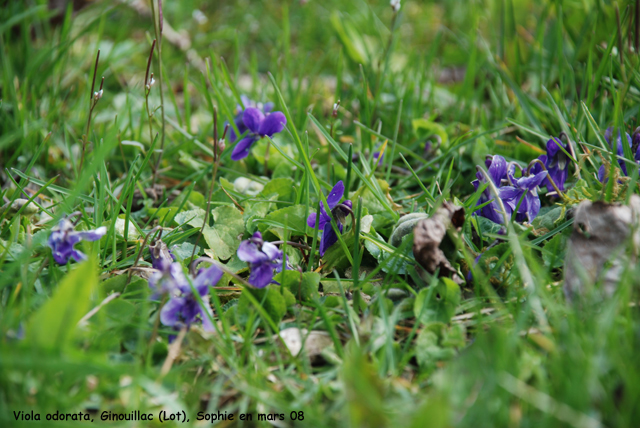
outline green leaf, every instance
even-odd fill
[[[270,202],[249,202],[246,204],[245,211],[243,217],[245,224],[246,229],[249,234],[253,234],[258,228],[258,224],[253,220],[264,218],[269,212],[273,204]],[[279,197],[277,195],[273,195],[268,199],[275,200]]]
[[[323,268],[327,273],[334,269],[334,268],[340,270],[344,269],[350,265],[349,261],[346,257],[344,252],[341,246],[337,244],[334,244],[327,249],[322,259],[324,262]],[[349,230],[347,233],[342,235],[342,238],[345,244],[349,248],[353,248],[355,239],[353,230]],[[328,224],[326,227],[330,227]]]
[[[182,207],[183,210],[190,210],[194,209],[199,208],[203,210],[206,209],[207,203],[205,196],[201,193],[192,189],[190,192],[184,192],[171,201],[169,207]]]
[[[442,144],[443,149],[447,148],[448,142],[448,135],[445,128],[441,124],[422,118],[412,119],[412,127],[415,135],[418,139],[423,140],[433,135],[437,135],[441,138]]]
[[[283,318],[286,313],[287,303],[285,297],[281,292],[280,287],[272,284],[263,289],[247,288],[243,290],[236,309],[236,315],[238,323],[244,325],[249,319],[249,315],[256,311],[250,300],[245,293],[251,293],[262,306],[270,317],[276,324]]]
[[[388,273],[392,272],[396,274],[405,274],[407,271],[407,267],[411,265],[411,261],[415,260],[413,254],[412,245],[404,243],[408,240],[413,242],[413,229],[410,229],[409,234],[402,236],[399,243],[398,247],[402,247],[405,249],[404,253],[400,252],[399,255],[393,256],[397,248],[389,245],[385,245],[384,238],[374,231],[379,243],[369,239],[364,239],[364,245],[370,254],[377,259],[379,263],[386,263],[382,270]],[[390,257],[394,259],[387,262]]]
[[[108,303],[104,308],[104,312],[111,323],[118,325],[125,326],[132,320],[138,309],[133,303],[121,298],[119,299],[115,299]]]
[[[296,187],[293,179],[288,177],[284,178],[273,178],[268,182],[260,193],[265,198],[271,199],[270,197],[275,194],[277,197],[276,199],[280,201],[292,202],[295,200],[296,192]],[[280,204],[284,207],[286,205]]]
[[[292,236],[304,236],[306,227],[305,206],[303,205],[294,205],[274,211],[268,214],[264,220],[259,220],[258,228],[263,233],[268,230],[273,233],[281,239],[284,239],[284,226],[286,220],[287,229]]]
[[[298,298],[303,302],[315,301],[319,296],[318,289],[320,281],[320,274],[313,272],[306,272],[301,274],[299,271],[287,270],[277,275],[274,280],[278,282],[284,287],[291,292],[296,299]]]
[[[565,257],[568,237],[571,233],[571,229],[565,229],[565,232],[557,234],[545,244],[542,250],[542,256],[545,266],[555,269],[563,266]]]
[[[176,245],[172,245],[170,249],[175,256],[178,261],[182,261],[186,259],[190,258],[193,253],[194,247],[193,243],[184,242]],[[198,245],[194,254],[199,255],[202,250]]]
[[[196,208],[206,209],[207,201],[204,195],[198,191],[192,190],[189,194],[187,201],[187,206],[190,208]],[[174,199],[174,203],[180,199],[178,198]]]
[[[496,223],[484,217],[479,216],[475,216],[475,218],[481,231],[483,236],[488,233],[491,234],[498,234],[502,228],[502,225]]]
[[[421,330],[416,339],[415,353],[416,359],[421,367],[428,369],[435,369],[437,362],[449,360],[453,358],[456,354],[456,349],[462,348],[466,344],[465,337],[466,332],[464,326],[456,324],[449,327],[445,324],[441,322],[430,322]]]
[[[124,289],[128,276],[129,275],[117,275],[104,281],[101,285],[101,287],[106,294],[109,294],[113,292],[120,292]]]
[[[273,179],[284,177],[290,178],[290,177],[294,175],[294,165],[288,162],[280,162],[276,167],[272,175]]]
[[[39,347],[48,349],[63,348],[71,339],[78,322],[89,310],[91,306],[90,298],[98,284],[98,277],[95,267],[96,263],[94,259],[90,259],[77,266],[63,278],[53,295],[28,321],[26,331],[26,342]]]
[[[426,329],[421,330],[416,339],[415,351],[417,363],[424,368],[434,368],[438,361],[450,359],[455,354],[452,349],[442,348],[439,344],[439,338],[438,334],[430,329],[424,328]]]
[[[238,273],[243,270],[248,268],[248,264],[238,258],[237,254],[234,254],[231,258],[225,265],[227,268],[233,272]]]
[[[429,218],[429,215],[425,213],[412,213],[404,216],[400,218],[394,227],[393,231],[390,238],[389,237],[389,242],[392,246],[397,247],[402,244],[402,238],[407,235],[413,232],[415,226],[420,220],[424,219]]]
[[[104,293],[109,294],[113,292],[122,292],[126,284],[128,277],[129,276],[125,274],[121,274],[108,279],[101,283],[100,287]],[[144,290],[148,290],[148,283],[145,279],[138,277],[133,276],[130,283],[127,289],[127,294],[135,290],[141,289]]]
[[[129,221],[127,236],[127,241],[133,241],[141,238],[141,236],[134,224],[130,219]],[[116,235],[120,238],[124,239],[125,229],[126,223],[126,219],[118,217],[116,220],[115,229]]]
[[[7,241],[0,239],[0,254],[4,254],[7,250],[7,246],[9,249],[6,256],[7,260],[11,260],[11,261],[19,259],[20,254],[24,251],[24,246],[16,242],[12,242],[8,245]]]
[[[203,232],[203,236],[208,245],[213,256],[218,259],[225,260],[230,258],[235,254],[240,243],[240,239],[244,231],[244,223],[241,212],[233,206],[222,206],[211,211],[214,219],[214,226],[205,226]]]
[[[296,298],[289,289],[283,287],[282,291],[282,295],[285,301],[285,304],[288,309],[296,304]]]
[[[380,230],[388,226],[396,221],[393,217],[371,190],[369,186],[363,185],[351,196],[351,200],[355,203],[359,197],[362,197],[363,203],[363,212],[365,208],[368,215],[371,214],[374,219],[372,225],[376,230]],[[382,191],[381,193],[384,197],[392,209],[396,209],[398,206],[394,202],[390,194],[391,187],[385,180],[379,179],[377,181],[378,185]]]
[[[594,189],[591,189],[586,181],[581,179],[576,182],[574,186],[565,193],[567,197],[571,200],[576,203],[583,200],[594,200],[598,192]]]
[[[438,283],[434,288],[430,287],[422,289],[418,295],[414,304],[414,315],[423,323],[427,323],[437,321],[445,323],[449,322],[461,300],[461,294],[460,287],[454,282],[447,278],[440,278]]]
[[[205,210],[198,208],[194,208],[196,209],[181,212],[175,215],[175,222],[179,225],[187,224],[195,228],[198,228],[202,227],[205,215]]]
[[[532,225],[536,230],[541,229],[553,230],[558,222],[564,220],[565,214],[565,208],[561,206],[557,206],[553,207],[546,207],[541,210],[537,217],[533,220]]]

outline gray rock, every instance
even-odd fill
[[[640,247],[640,232],[637,227],[640,223],[640,197],[633,195],[629,205],[614,203],[583,201],[576,207],[572,234],[568,243],[564,272],[565,279],[564,290],[567,300],[572,301],[576,295],[583,295],[592,289],[596,283],[601,283],[604,296],[610,296],[615,292],[624,270],[631,263],[636,263],[638,251]]]

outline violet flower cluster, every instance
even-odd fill
[[[102,238],[106,234],[107,229],[104,225],[95,230],[83,231],[75,231],[73,223],[67,218],[62,218],[57,227],[53,229],[48,241],[48,245],[52,250],[54,260],[59,264],[64,265],[72,258],[78,262],[86,260],[88,256],[73,247],[81,241],[96,241]]]
[[[352,210],[352,201],[348,200],[340,203],[345,191],[345,187],[343,181],[338,181],[327,197],[327,202],[328,206],[326,210],[324,204],[320,201],[320,218],[317,218],[317,213],[312,213],[307,220],[307,225],[314,229],[318,223],[318,229],[323,231],[319,249],[320,255],[323,256],[328,248],[338,241],[338,237],[331,225],[331,221],[332,217],[336,220],[337,226],[341,234],[343,231],[343,223]]]
[[[268,103],[263,106],[258,105],[247,98],[243,96],[243,102],[246,108],[243,110],[239,109],[234,121],[241,135],[237,135],[233,129],[230,131],[230,142],[234,142],[242,135],[246,135],[236,145],[233,150],[231,156],[232,160],[237,161],[247,157],[253,144],[265,136],[271,137],[276,134],[282,132],[287,122],[284,113],[277,111],[272,113],[273,103]]]
[[[564,143],[561,138],[554,137],[548,140],[546,146],[546,154],[539,156],[536,162],[530,167],[528,172],[518,178],[515,177],[516,163],[508,164],[502,156],[489,156],[485,162],[489,176],[498,191],[499,204],[492,192],[490,186],[485,189],[477,202],[477,206],[484,205],[478,210],[477,214],[499,224],[503,224],[505,220],[504,214],[511,219],[515,211],[515,220],[519,222],[531,222],[539,213],[541,204],[537,191],[537,187],[546,187],[548,192],[557,190],[563,191],[568,176],[570,146]],[[479,170],[476,175],[476,179],[472,183],[477,191],[481,184],[487,184],[487,177]],[[544,169],[540,164],[544,164]]]
[[[555,190],[549,180],[550,177],[559,189],[563,192],[565,183],[568,177],[568,167],[570,159],[567,155],[570,149],[568,144],[564,144],[560,139],[555,137],[547,141],[546,148],[548,154],[537,157],[545,166],[548,172],[548,177],[543,181],[542,186],[546,186],[548,192]],[[534,174],[538,173],[543,170],[541,166],[536,163],[530,171]]]
[[[485,204],[479,211],[479,215],[499,224],[504,224],[506,215],[509,220],[515,211],[515,220],[519,222],[526,221],[530,222],[536,217],[540,210],[540,202],[536,187],[541,185],[547,177],[548,171],[542,171],[515,179],[515,164],[509,167],[504,157],[495,155],[485,160],[489,177],[498,191],[498,196],[502,204],[498,202],[492,193],[491,186],[487,186],[477,202],[477,206]],[[482,183],[487,184],[487,177],[479,170],[476,174],[476,179],[472,183],[477,191]]]
[[[274,244],[264,241],[260,232],[255,232],[251,238],[242,242],[237,250],[237,254],[239,259],[248,263],[251,269],[251,273],[248,280],[250,284],[257,288],[263,288],[271,283],[275,283],[273,279],[274,274],[282,271],[283,265],[283,252],[277,248]]]
[[[169,295],[169,301],[161,308],[160,319],[163,325],[179,330],[183,326],[189,326],[199,320],[205,331],[212,332],[214,327],[211,321],[213,314],[209,302],[208,288],[217,284],[224,272],[215,265],[200,270],[194,278],[188,278],[184,273],[180,263],[171,261],[165,258],[161,258],[156,260],[159,268],[149,279],[149,285],[154,291],[152,299],[164,294]]]
[[[632,138],[629,134],[625,132],[625,138],[623,138],[619,129],[616,141],[615,151],[617,156],[624,157],[624,149],[623,142],[625,139],[634,157],[634,161],[639,162],[640,160],[640,127],[635,130]],[[609,127],[605,132],[604,137],[606,141],[612,149],[614,149],[612,140],[613,134],[613,128]],[[599,181],[604,183],[606,179],[606,173],[605,166],[601,165],[598,171],[598,177]],[[624,175],[628,176],[627,164],[623,159],[618,159],[619,165]]]

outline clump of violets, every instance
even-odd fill
[[[564,185],[568,177],[569,169],[569,158],[566,153],[569,153],[569,145],[562,142],[560,138],[554,138],[547,140],[546,147],[547,154],[537,157],[545,166],[548,172],[548,177],[543,181],[542,185],[547,187],[547,191],[553,191],[554,189],[549,179],[553,181],[561,192],[565,189]],[[531,170],[532,173],[536,174],[542,171],[541,166],[536,163]]]
[[[615,148],[613,146],[614,144],[612,140],[613,134],[613,128],[609,127],[605,132],[604,137],[606,141],[612,149],[615,149],[615,152],[618,156],[624,156],[624,152],[623,139],[620,130],[618,130],[618,135],[616,141]],[[637,144],[640,140],[639,129],[635,130],[633,139],[628,133],[625,133],[626,140],[633,153],[635,147],[634,159],[636,162],[640,160],[640,149]],[[598,178],[600,182],[604,182],[606,173],[604,165],[601,165],[598,172]],[[628,172],[626,163],[623,159],[618,159],[618,162],[622,171],[625,176],[628,176]]]
[[[237,161],[247,157],[253,144],[265,136],[271,137],[276,134],[282,132],[286,123],[286,118],[284,114],[278,111],[274,112],[269,111],[274,107],[271,105],[263,110],[255,107],[247,107],[242,113],[242,126],[238,126],[238,130],[243,134],[247,134],[236,145],[233,150],[231,156],[232,160]],[[231,142],[235,141],[239,136],[235,132],[231,132]]]
[[[239,259],[248,263],[251,269],[251,273],[248,280],[250,284],[257,288],[263,288],[271,283],[275,283],[273,279],[274,274],[282,271],[283,265],[283,252],[277,248],[274,244],[264,241],[260,232],[255,232],[251,238],[242,242],[237,251]]]
[[[94,230],[84,231],[75,231],[73,223],[67,218],[62,218],[57,227],[53,229],[48,241],[48,245],[52,250],[54,260],[59,264],[64,265],[72,258],[78,262],[86,260],[88,256],[73,247],[81,241],[96,241],[102,238],[107,233],[107,228],[102,226]]]
[[[161,310],[160,319],[163,324],[170,327],[177,328],[183,325],[189,326],[199,319],[202,323],[203,329],[208,332],[214,332],[214,327],[211,321],[213,314],[209,302],[209,295],[208,291],[209,287],[216,285],[223,275],[223,271],[214,264],[208,268],[201,269],[192,281],[193,289],[190,284],[183,284],[176,289],[170,299]],[[200,300],[196,297],[195,293],[197,293]]]
[[[319,249],[320,255],[323,256],[328,248],[337,242],[338,238],[331,224],[332,216],[335,220],[341,234],[343,230],[343,223],[348,215],[352,212],[352,202],[349,200],[340,203],[345,191],[345,187],[343,181],[338,181],[327,197],[328,209],[320,201],[320,218],[317,218],[317,213],[312,213],[307,220],[307,225],[314,229],[318,223],[318,229],[323,231]]]
[[[170,298],[160,311],[160,319],[163,325],[177,329],[183,326],[188,326],[200,320],[205,331],[212,332],[214,328],[211,319],[213,314],[209,302],[208,288],[217,284],[223,274],[222,270],[215,265],[200,270],[194,278],[188,278],[184,273],[180,264],[176,262],[168,263],[162,258],[161,270],[153,274],[149,281],[149,286],[155,290],[155,299],[160,294],[167,294]]]
[[[487,187],[481,195],[476,205],[477,206],[485,204],[479,211],[478,214],[498,224],[504,224],[504,218],[500,207],[491,191],[491,187]],[[508,165],[504,157],[496,155],[486,159],[485,162],[489,176],[498,190],[502,200],[502,192],[501,187],[502,181],[507,179]],[[480,186],[488,183],[485,176],[480,170],[476,174],[476,179],[472,183],[476,191]],[[506,211],[507,216],[511,216],[510,206],[503,204]]]
[[[540,210],[541,205],[537,191],[537,187],[543,183],[549,174],[545,170],[518,178],[514,178],[515,170],[515,164],[508,164],[502,156],[496,155],[486,159],[488,175],[498,191],[498,195],[504,208],[504,212],[509,219],[516,211],[516,221],[521,222],[525,221],[530,222],[536,217]],[[479,211],[479,215],[499,224],[504,224],[505,220],[502,209],[492,193],[489,186],[483,192],[478,201],[477,206],[485,204]],[[472,182],[476,190],[488,181],[482,172],[478,171],[476,175],[477,179]]]

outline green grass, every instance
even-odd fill
[[[194,427],[198,412],[236,414],[220,426],[247,426],[619,427],[640,425],[640,317],[638,311],[638,266],[629,263],[613,297],[571,305],[562,292],[564,252],[574,221],[569,213],[580,200],[626,201],[639,190],[633,152],[612,153],[602,135],[609,125],[634,133],[640,112],[640,61],[634,46],[636,2],[496,0],[405,1],[396,16],[386,1],[162,2],[165,21],[162,38],[152,19],[150,2],[85,1],[56,15],[45,0],[9,0],[0,12],[0,197],[0,296],[0,425],[37,426],[36,422],[15,420],[14,411],[40,412],[43,426],[133,426],[127,422],[99,422],[101,413],[152,412],[157,427],[158,411],[184,411]],[[486,155],[499,154],[523,167],[544,152],[546,140],[564,131],[575,144],[565,200],[542,195],[541,220],[528,227],[511,222],[504,237],[495,224],[471,215],[480,195],[471,184]],[[131,267],[150,268],[150,255],[144,239],[157,226],[164,227],[162,238],[186,268],[195,247],[196,256],[230,254],[220,258],[228,272],[210,294],[215,333],[194,324],[177,347],[168,340],[178,332],[159,323],[160,302],[151,299],[147,280]],[[486,255],[461,287],[424,272],[414,259],[411,234],[396,247],[389,242],[395,225],[408,213],[432,214],[446,200],[466,208],[465,223],[443,249],[463,278],[482,249]],[[218,116],[218,132],[233,119],[242,94],[258,102],[271,102],[288,117],[285,131],[256,144],[245,161],[233,162],[229,139],[216,168],[213,157],[214,114]],[[304,242],[312,252],[283,244],[294,268],[277,278],[281,284],[262,292],[246,286],[249,268],[234,255],[238,244],[259,229],[267,240]],[[346,182],[354,213],[338,242],[320,258],[319,233],[305,223],[338,180]],[[108,228],[101,241],[77,245],[91,257],[84,263],[56,264],[45,242],[60,218],[77,211],[80,229]],[[291,355],[277,333],[295,326],[323,337],[321,356]],[[617,171],[616,160],[626,162],[632,178],[600,184],[596,175],[601,164]],[[95,422],[49,422],[46,413],[89,413]],[[150,67],[156,81],[146,96],[144,76],[153,39],[158,39]],[[89,118],[97,49],[96,91],[104,75],[104,92]],[[259,414],[283,414],[284,422],[255,422]],[[235,180],[250,180],[261,192],[247,192]],[[372,154],[386,144],[383,165],[377,166]],[[199,234],[206,209],[212,209],[203,237]],[[18,198],[31,201],[26,207],[9,208]],[[255,415],[250,423],[237,420],[242,412]],[[93,309],[98,309],[86,322],[77,323]]]

